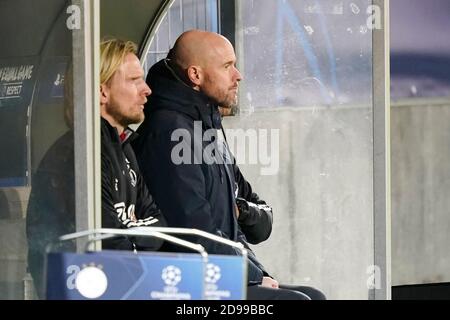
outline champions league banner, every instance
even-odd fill
[[[208,256],[207,262],[198,254],[152,253],[136,253],[121,251],[103,251],[82,254],[70,253],[48,253],[47,268],[47,299],[54,300],[88,300],[92,299],[103,300],[199,300],[203,299],[224,300],[235,300],[246,299],[246,279],[247,267],[243,257],[237,256]]]
[[[242,257],[238,256],[214,255],[210,255],[209,254],[205,272],[205,299],[212,300],[240,300],[246,298],[247,268],[247,263]]]

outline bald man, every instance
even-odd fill
[[[145,109],[145,120],[138,130],[139,138],[134,141],[133,145],[145,180],[158,205],[165,214],[169,226],[200,229],[236,242],[241,242],[248,248],[247,240],[240,228],[237,219],[238,213],[235,198],[238,193],[232,158],[224,141],[220,139],[218,132],[222,127],[218,106],[236,106],[239,83],[242,77],[236,66],[236,58],[233,47],[229,41],[219,34],[190,29],[178,38],[167,59],[162,60],[152,66],[146,79],[153,92]],[[248,275],[248,299],[298,299],[323,298],[323,294],[313,288],[299,287],[286,289],[279,286],[277,281],[270,277],[249,248]],[[189,239],[203,245],[210,254],[239,255],[233,248],[203,239]]]

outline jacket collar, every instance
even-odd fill
[[[212,100],[202,93],[193,89],[181,81],[176,75],[174,71],[170,68],[168,59],[164,59],[153,65],[150,69],[146,80],[150,87],[152,92],[145,108],[146,118],[150,117],[151,113],[162,109],[176,111],[184,114],[196,121],[202,121],[205,127],[219,129],[221,126],[221,119],[218,107]]]
[[[107,139],[109,140],[120,144],[124,143],[128,143],[136,139],[138,135],[135,131],[128,127],[124,130],[126,137],[124,141],[121,141],[117,128],[112,126],[111,125],[107,120],[102,117],[101,118],[101,129],[102,135],[104,135],[109,138]]]

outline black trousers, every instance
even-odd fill
[[[247,286],[247,300],[326,300],[325,295],[320,291],[314,288],[305,286],[279,285],[278,289],[266,287],[259,285]]]

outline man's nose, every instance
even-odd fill
[[[235,67],[235,75],[236,81],[241,81],[242,79],[242,75],[239,70]]]
[[[144,92],[145,96],[147,96],[151,95],[152,92],[150,88],[147,84],[147,83],[144,82]]]

